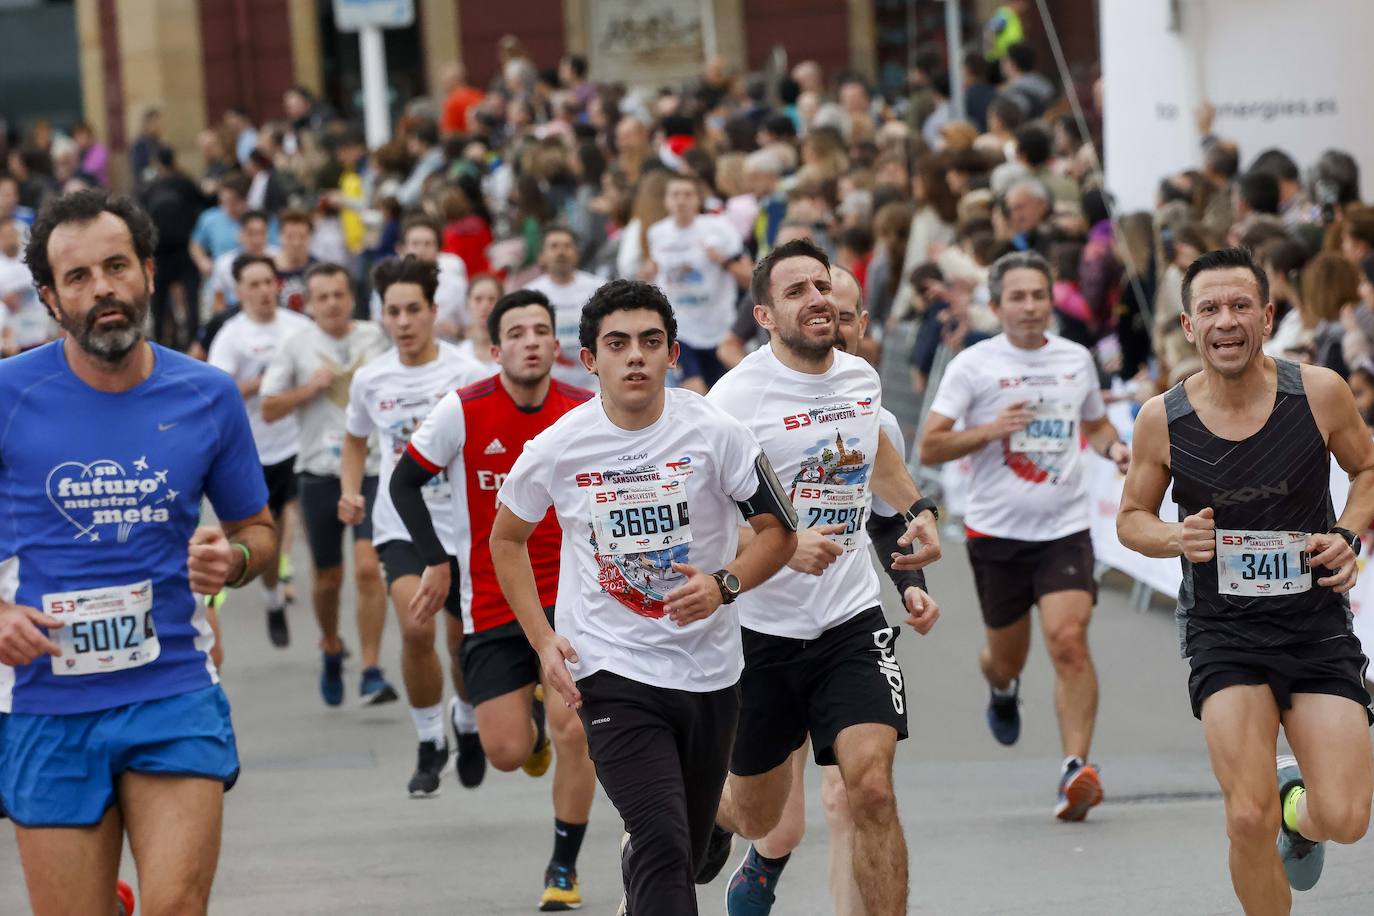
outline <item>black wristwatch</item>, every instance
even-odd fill
[[[720,591],[722,603],[727,605],[733,603],[742,590],[742,585],[738,577],[727,569],[722,569],[713,573],[712,577],[716,582]]]
[[[904,517],[908,524],[914,521],[919,514],[924,511],[930,511],[934,520],[938,522],[940,517],[937,505],[934,500],[928,497],[922,497],[912,504],[910,508],[903,513]]]
[[[1347,529],[1339,527],[1332,527],[1328,533],[1336,534],[1342,537],[1350,547],[1356,556],[1360,555],[1362,548],[1362,540],[1358,535]]]

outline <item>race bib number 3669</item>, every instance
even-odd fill
[[[1306,545],[1308,534],[1300,532],[1220,530],[1216,532],[1216,551],[1219,593],[1224,594],[1253,597],[1295,594],[1309,591],[1313,585]]]
[[[668,482],[654,481],[619,486],[609,485],[589,490],[594,534],[601,554],[622,555],[664,550],[690,542],[692,538],[685,486],[678,480]]]
[[[62,654],[51,659],[52,673],[59,676],[71,676],[110,672],[140,667],[154,661],[161,654],[152,613],[152,583],[146,580],[135,584],[47,594],[43,596],[43,611],[63,622],[64,626],[50,630],[50,637]]]

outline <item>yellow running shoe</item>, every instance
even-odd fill
[[[579,909],[582,903],[576,871],[561,865],[551,863],[545,871],[545,886],[539,908],[541,912],[569,911]]]
[[[536,778],[541,777],[548,771],[553,755],[551,743],[547,735],[545,725],[546,715],[542,685],[535,685],[531,714],[537,730],[537,736],[534,749],[522,766],[523,771],[528,775]]]

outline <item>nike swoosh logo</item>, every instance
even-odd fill
[[[177,425],[177,423],[164,424],[160,423],[158,425],[158,432],[164,432],[169,430]]]

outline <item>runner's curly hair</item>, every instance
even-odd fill
[[[54,230],[65,224],[89,224],[107,211],[120,218],[128,228],[136,257],[140,266],[154,255],[157,239],[157,229],[148,214],[131,198],[121,195],[111,195],[104,190],[86,189],[51,197],[41,208],[33,225],[24,257],[37,288],[54,287],[53,271],[48,255],[49,240]]]

